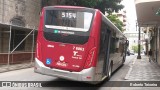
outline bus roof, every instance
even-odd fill
[[[74,9],[87,9],[93,10],[95,9],[86,7],[74,6],[62,6],[56,5],[58,6],[47,6],[43,8],[60,8],[67,9],[65,8]]]

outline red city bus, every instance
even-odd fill
[[[114,71],[125,62],[127,46],[128,43],[126,38],[117,27],[98,10],[89,8],[72,6],[48,6],[43,9],[40,17],[40,21],[37,40],[37,44],[35,62],[35,67],[34,71],[37,73],[54,76],[62,78],[67,79],[78,81],[103,81],[106,77],[110,78],[113,71]]]

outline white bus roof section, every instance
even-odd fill
[[[144,25],[144,27],[147,26],[153,26],[160,25],[160,16],[156,15],[156,13],[160,7],[160,0],[135,0],[136,10],[137,15],[137,19],[138,25],[143,27]]]

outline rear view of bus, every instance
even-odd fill
[[[95,14],[95,10],[91,9],[87,9],[82,7],[60,6],[56,6],[54,7],[45,7],[41,13],[40,22],[37,40],[36,56],[35,61],[35,72],[43,74],[48,75],[54,76],[67,79],[79,81],[94,81],[95,67],[95,61],[94,63],[96,57],[97,51],[95,44],[95,39],[93,35],[91,35],[92,31],[92,24]]]

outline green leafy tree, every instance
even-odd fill
[[[125,7],[121,4],[120,4],[122,0],[98,0],[98,2],[96,8],[101,10],[103,14],[104,13],[105,13],[106,10],[108,14],[109,12],[109,14],[113,12],[117,12]]]
[[[121,4],[119,3],[123,0],[58,0],[57,3],[57,4],[62,5],[68,5],[77,6],[81,6],[93,8],[96,8],[102,11],[102,13],[105,13],[106,10],[108,14],[109,12],[109,14],[115,11],[116,12],[117,12],[125,7]],[[55,1],[53,0],[41,0],[42,4],[42,7],[50,5],[50,3],[52,3]]]
[[[121,31],[123,31],[123,22],[119,20],[117,15],[113,15],[111,14],[107,16],[108,19]]]
[[[65,4],[66,5],[81,6],[93,8],[96,8],[102,11],[102,13],[105,13],[106,10],[108,14],[109,12],[109,14],[115,11],[116,12],[117,12],[125,7],[121,4],[119,3],[123,0],[64,0],[66,1]]]
[[[105,7],[107,12],[110,13],[115,12],[113,11],[117,12],[125,7],[121,4],[120,4],[122,0],[106,0],[106,4]]]
[[[132,47],[132,51],[133,49],[135,53],[138,53],[138,45],[133,45]],[[142,45],[140,46],[141,50],[141,52],[143,48]]]
[[[81,6],[93,8],[97,5],[97,0],[66,0],[65,5],[79,6]]]
[[[132,46],[132,50],[136,53],[138,53],[138,46]]]

